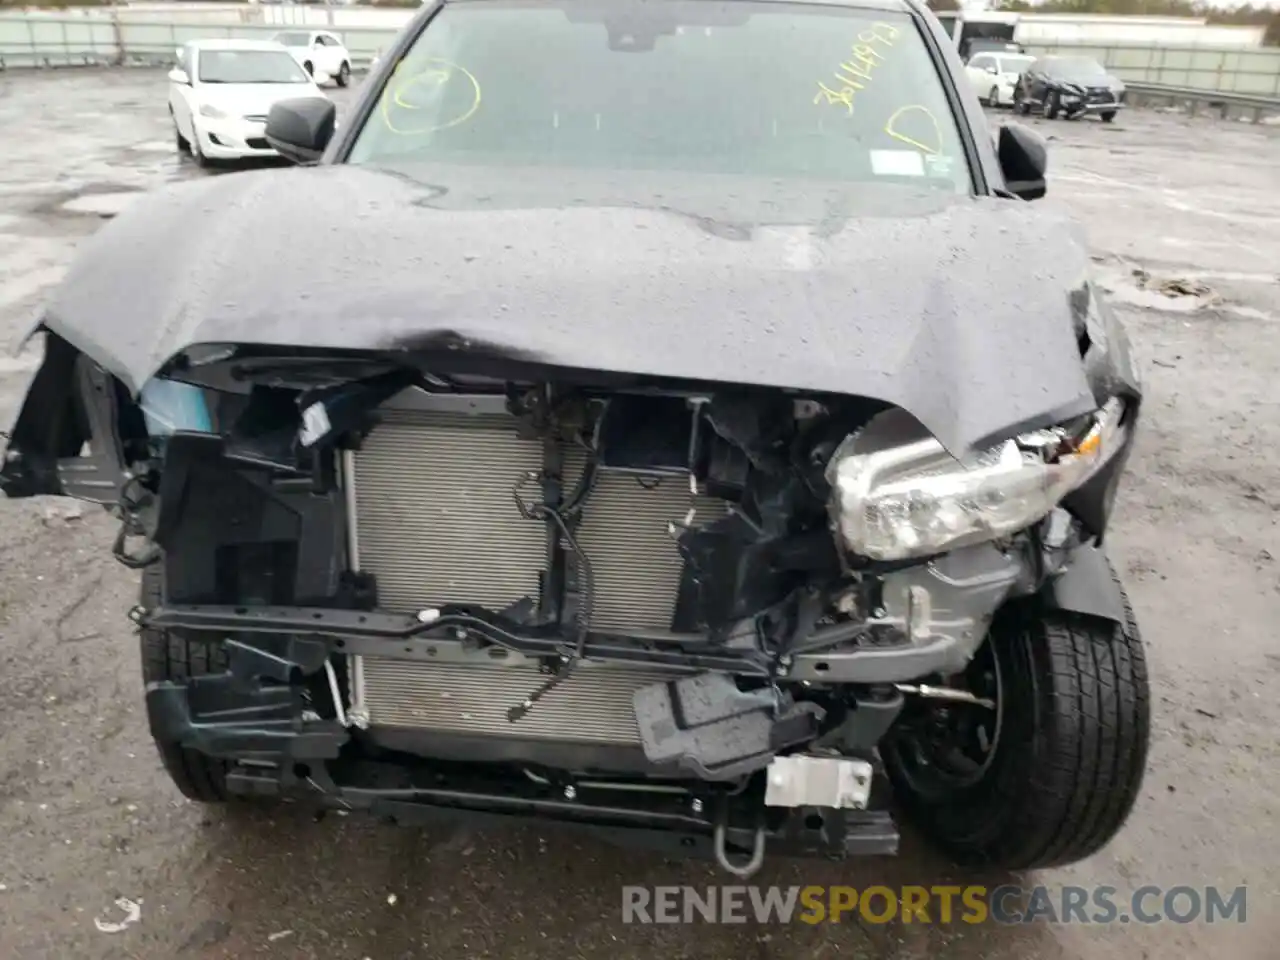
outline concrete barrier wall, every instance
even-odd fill
[[[194,18],[155,20],[142,15],[98,16],[75,13],[0,13],[0,68],[49,67],[95,64],[170,63],[176,47],[188,41],[203,38],[233,38],[268,39],[288,23],[247,22],[223,16],[211,21]],[[334,27],[351,52],[354,66],[363,66],[395,37],[397,27]]]
[[[379,9],[354,6],[320,7],[312,5],[195,5],[176,14],[171,6],[157,4],[154,8],[82,8],[65,11],[9,11],[0,13],[0,67],[60,66],[89,63],[168,62],[178,44],[203,37],[266,38],[283,26],[307,24],[332,29],[341,35],[359,66],[389,44],[399,28],[413,16],[414,9]],[[1204,47],[1061,43],[1030,45],[1033,53],[1079,54],[1095,57],[1124,80],[1177,85],[1212,91],[1280,96],[1280,48],[1245,49]]]

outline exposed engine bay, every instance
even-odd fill
[[[877,747],[910,699],[935,698],[990,709],[991,698],[947,683],[969,667],[997,610],[1011,597],[1058,591],[1068,556],[1089,577],[1090,530],[1060,506],[1035,523],[1000,526],[1005,500],[975,488],[962,503],[981,505],[981,531],[952,508],[949,550],[930,549],[928,530],[889,534],[903,505],[869,498],[865,486],[906,474],[928,478],[955,463],[909,415],[871,399],[674,383],[616,384],[453,378],[382,366],[345,382],[328,370],[250,361],[229,381],[206,370],[155,382],[134,402],[97,366],[51,339],[52,363],[68,362],[79,384],[88,452],[52,461],[22,428],[6,469],[10,488],[55,473],[66,491],[111,505],[122,517],[116,557],[162,578],[161,603],[133,611],[140,628],[223,640],[228,672],[148,688],[153,734],[229,762],[228,787],[246,792],[317,791],[324,802],[416,802],[428,797],[413,771],[446,764],[504,785],[443,806],[534,804],[520,791],[555,795],[553,816],[593,815],[580,790],[644,800],[623,817],[651,821],[672,798],[713,836],[694,833],[731,871],[754,871],[767,834],[828,852],[892,852],[897,835],[886,813],[870,809]],[[1055,474],[1122,435],[1105,413],[1025,435],[974,459],[965,473],[988,483],[1011,465],[1052,494]],[[391,786],[343,787],[351,770],[389,762]]]
[[[733,779],[763,768],[778,749],[836,729],[850,706],[836,691],[849,682],[905,680],[965,663],[990,614],[1017,579],[1018,565],[989,548],[961,559],[953,573],[919,568],[873,577],[852,571],[832,538],[825,470],[838,443],[880,412],[866,403],[827,407],[814,400],[774,396],[623,394],[603,397],[541,385],[504,395],[438,395],[414,390],[390,399],[376,414],[377,425],[342,459],[352,567],[376,586],[377,607],[431,624],[454,623],[430,663],[406,664],[361,657],[353,663],[353,722],[376,731],[421,731],[434,755],[518,757],[554,765],[653,773],[672,766],[705,780]],[[710,711],[680,736],[658,734],[690,711],[665,689],[694,653],[738,672],[754,690],[740,691],[725,673],[688,673],[691,686],[670,688]],[[507,633],[556,636],[562,647],[543,661],[507,647]],[[878,654],[916,649],[923,662],[875,662]],[[607,644],[626,651],[618,660],[596,651]],[[492,736],[503,743],[476,745],[474,736]]]

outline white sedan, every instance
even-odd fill
[[[276,33],[271,39],[286,47],[300,64],[320,83],[332,77],[341,88],[349,85],[351,74],[351,55],[337,35],[324,30],[287,30]]]
[[[188,43],[178,49],[178,66],[169,73],[169,110],[174,123],[176,143],[180,151],[189,151],[201,167],[210,160],[276,156],[263,134],[270,106],[283,99],[312,97],[327,99],[315,82],[282,45],[267,41],[235,40],[201,40]]]
[[[995,52],[975,54],[966,64],[965,71],[970,83],[981,100],[988,106],[993,107],[1012,104],[1015,88],[1021,75],[1036,58],[1024,54]]]

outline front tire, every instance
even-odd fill
[[[142,670],[144,683],[185,680],[202,675],[225,672],[229,663],[225,649],[221,644],[185,640],[162,630],[146,628],[140,631]],[[231,799],[226,786],[227,765],[224,761],[168,743],[156,740],[156,744],[164,767],[174,784],[185,797],[204,803],[223,803]],[[142,571],[140,603],[147,610],[162,602],[162,572],[159,564],[153,564]]]
[[[886,771],[907,814],[931,840],[963,865],[987,864],[1009,870],[1035,869],[1074,862],[1097,852],[1115,836],[1127,818],[1140,791],[1148,753],[1150,696],[1143,645],[1126,597],[1126,623],[1118,624],[1023,603],[1002,611],[971,669],[995,674],[996,709],[919,700],[890,733],[882,748]],[[989,753],[938,752],[925,759],[919,730],[929,729],[939,710],[985,712],[996,735],[987,734]]]
[[[1000,104],[998,87],[993,86],[988,94],[986,104],[990,108],[997,108]]]
[[[192,157],[197,166],[207,170],[210,166],[211,162],[207,156],[203,153],[199,143],[199,136],[198,129],[193,128],[193,136],[189,142],[189,149]]]
[[[344,88],[349,85],[351,74],[350,64],[344,61],[341,65],[338,73],[336,77],[336,82],[338,86]]]
[[[1060,111],[1060,94],[1055,90],[1049,92],[1046,96],[1044,110],[1045,117],[1050,120],[1056,119]]]
[[[314,77],[314,67],[312,62],[308,60],[303,63],[303,66],[308,75]]]
[[[1109,123],[1113,122],[1116,116],[1116,111],[1107,111],[1100,114],[1101,120],[1105,123]]]

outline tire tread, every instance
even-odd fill
[[[228,656],[220,644],[185,640],[170,632],[144,628],[139,635],[144,683],[182,680],[224,671],[228,665]],[[177,745],[156,741],[164,767],[181,793],[191,799],[209,803],[225,802],[231,799],[226,787],[227,763]],[[153,606],[162,599],[161,573],[157,564],[143,570],[141,600],[144,607]]]
[[[1096,852],[1112,838],[1126,819],[1139,792],[1145,767],[1149,726],[1149,707],[1144,654],[1126,597],[1126,623],[1112,626],[1096,619],[1077,615],[1061,615],[1027,624],[1023,641],[1040,648],[1049,668],[1041,694],[1047,701],[1043,715],[1048,722],[1042,738],[1045,752],[1033,777],[1019,826],[1033,829],[1010,831],[1008,857],[1001,857],[1013,868],[1050,867],[1080,860]]]
[[[1150,698],[1145,654],[1130,602],[1125,595],[1123,623],[1049,609],[1034,600],[1017,602],[999,614],[987,642],[997,644],[1004,682],[1005,723],[1016,725],[1000,736],[1007,753],[987,778],[959,792],[934,796],[915,792],[895,750],[881,751],[900,801],[922,830],[963,864],[990,864],[1013,871],[1065,865],[1095,854],[1114,837],[1128,817],[1142,788],[1150,733]]]

